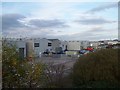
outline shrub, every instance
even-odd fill
[[[16,52],[16,47],[10,47],[7,45],[3,44],[2,49],[2,87],[5,88],[28,88],[39,87],[43,86],[42,83],[42,79],[43,81],[42,77],[43,75],[44,65],[40,63],[35,64],[34,62],[27,62],[27,60],[21,60],[19,56],[17,50]]]
[[[104,50],[100,50],[93,53],[90,53],[86,55],[81,56],[78,61],[74,64],[73,71],[73,82],[76,88],[77,87],[117,87],[120,82],[120,72],[119,74],[120,70],[120,64],[118,57],[118,49],[102,49]]]

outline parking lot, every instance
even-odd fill
[[[79,57],[73,57],[67,56],[64,54],[60,55],[62,54],[58,54],[50,56],[45,56],[39,57],[35,59],[35,63],[38,63],[39,62],[47,64],[52,63],[55,65],[58,64],[64,64],[66,68],[72,68],[74,63],[75,63],[78,58]]]

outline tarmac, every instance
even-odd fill
[[[45,64],[49,64],[52,63],[53,65],[57,65],[61,64],[65,65],[65,69],[64,70],[66,75],[68,75],[68,73],[70,73],[72,68],[73,68],[74,63],[78,60],[78,57],[74,56],[70,56],[72,57],[68,56],[64,55],[66,54],[60,55],[59,54],[55,56],[47,56],[39,57],[35,59],[35,63],[39,63],[40,62]]]
[[[40,62],[46,64],[53,63],[54,65],[59,64],[64,64],[68,67],[72,67],[73,65],[76,61],[77,60],[79,59],[77,57],[73,57],[67,56],[64,54],[63,55],[49,56],[47,56],[39,57],[35,59],[35,63]]]

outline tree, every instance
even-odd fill
[[[20,60],[20,58],[15,46],[9,46],[8,44],[4,43],[3,42],[2,49],[2,60],[3,64],[1,65],[3,65],[2,70],[2,77],[3,75],[2,79],[3,83],[2,81],[3,88],[20,88],[24,87],[22,88],[29,87],[27,88],[32,87],[42,86],[41,85],[41,84],[43,73],[42,74],[44,65],[40,63],[35,64],[35,62],[28,62],[25,58],[24,60]]]
[[[118,58],[119,54],[118,56],[119,52],[118,54],[119,49],[102,49],[104,50],[99,50],[93,53],[90,53],[84,56],[84,55],[80,57],[80,58],[75,64],[73,68],[73,81],[75,86],[78,87],[104,87],[102,88],[107,87],[116,87],[120,85],[120,72],[119,74],[120,70],[120,63]]]
[[[45,75],[43,73],[44,69],[44,65],[42,63],[38,63],[30,62],[30,63],[25,65],[25,69],[26,69],[25,73],[24,82],[25,87],[30,88],[39,88],[45,86],[43,84],[44,80],[43,76]]]
[[[63,83],[64,85],[63,81],[64,73],[65,65],[63,64],[59,64],[55,65],[52,63],[48,63],[45,68],[44,77],[45,75],[45,86],[49,88],[63,87]]]
[[[15,75],[16,69],[18,66],[17,66],[19,62],[18,61],[18,55],[16,51],[15,47],[9,47],[8,45],[4,44],[2,46],[2,61],[3,65],[2,70],[3,68],[2,72],[3,78],[2,79],[3,83],[3,87],[13,87],[13,84],[17,83],[12,81],[15,81],[17,80],[17,76]]]

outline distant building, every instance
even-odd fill
[[[20,57],[22,58],[26,57],[26,41],[22,40],[18,41],[16,41],[16,46],[19,52]]]
[[[108,41],[107,43],[110,45],[118,44],[118,41]]]
[[[30,58],[34,57],[34,44],[33,46],[34,42],[33,44],[34,41],[30,39],[31,40],[27,40],[26,43],[26,57],[32,57]]]
[[[2,41],[7,44],[7,45],[11,47],[12,46],[16,47],[16,49],[19,53],[20,57],[22,58],[26,57],[26,41],[21,39],[17,39],[7,38],[5,40],[5,37]]]
[[[30,39],[26,38],[4,38],[1,40],[5,42],[10,46],[16,46],[16,48],[19,52],[20,57],[22,58],[26,57],[30,57],[34,56],[37,57],[43,53],[44,52],[53,52],[58,53],[66,51],[72,51],[70,52],[75,51],[73,52],[78,51],[84,49],[88,49],[86,48],[91,47],[95,49],[104,48],[108,47],[108,45],[114,45],[114,48],[118,48],[120,46],[116,44],[119,44],[120,42],[117,41],[119,40],[112,40],[96,41],[79,41],[75,40],[69,41],[62,41],[58,39],[54,39],[38,38],[34,38]]]
[[[81,42],[79,41],[67,41],[67,49],[70,50],[80,50],[81,48]]]
[[[66,41],[61,41],[60,47],[61,47],[63,51],[69,50],[68,49],[68,42]]]
[[[91,47],[95,49],[99,49],[98,48],[100,44],[100,42],[96,41],[91,41],[90,44]]]
[[[39,39],[40,38],[36,38],[35,40],[34,38],[34,50],[35,56],[39,56],[39,53],[42,53],[47,51],[48,52],[52,51],[52,42],[45,38]]]
[[[81,49],[85,49],[90,46],[90,42],[88,41],[81,41]]]
[[[51,43],[52,51],[55,52],[56,50],[57,47],[58,49],[61,45],[61,41],[58,39],[49,39],[47,40],[51,41]]]
[[[90,42],[88,41],[67,41],[68,43],[68,50],[77,50],[86,49],[89,45],[90,47]]]
[[[120,50],[120,43],[116,44],[114,44],[113,47],[115,49],[119,48]]]
[[[21,39],[23,38],[19,39],[12,39],[6,38],[8,39],[2,39],[6,42],[8,42],[6,43],[10,46],[16,46],[16,49],[19,51],[20,57],[32,56],[35,55],[33,56],[38,57],[40,52],[42,53],[46,51],[50,51],[52,48],[51,44],[52,46],[52,42],[44,38],[40,39],[41,38],[33,39]]]

